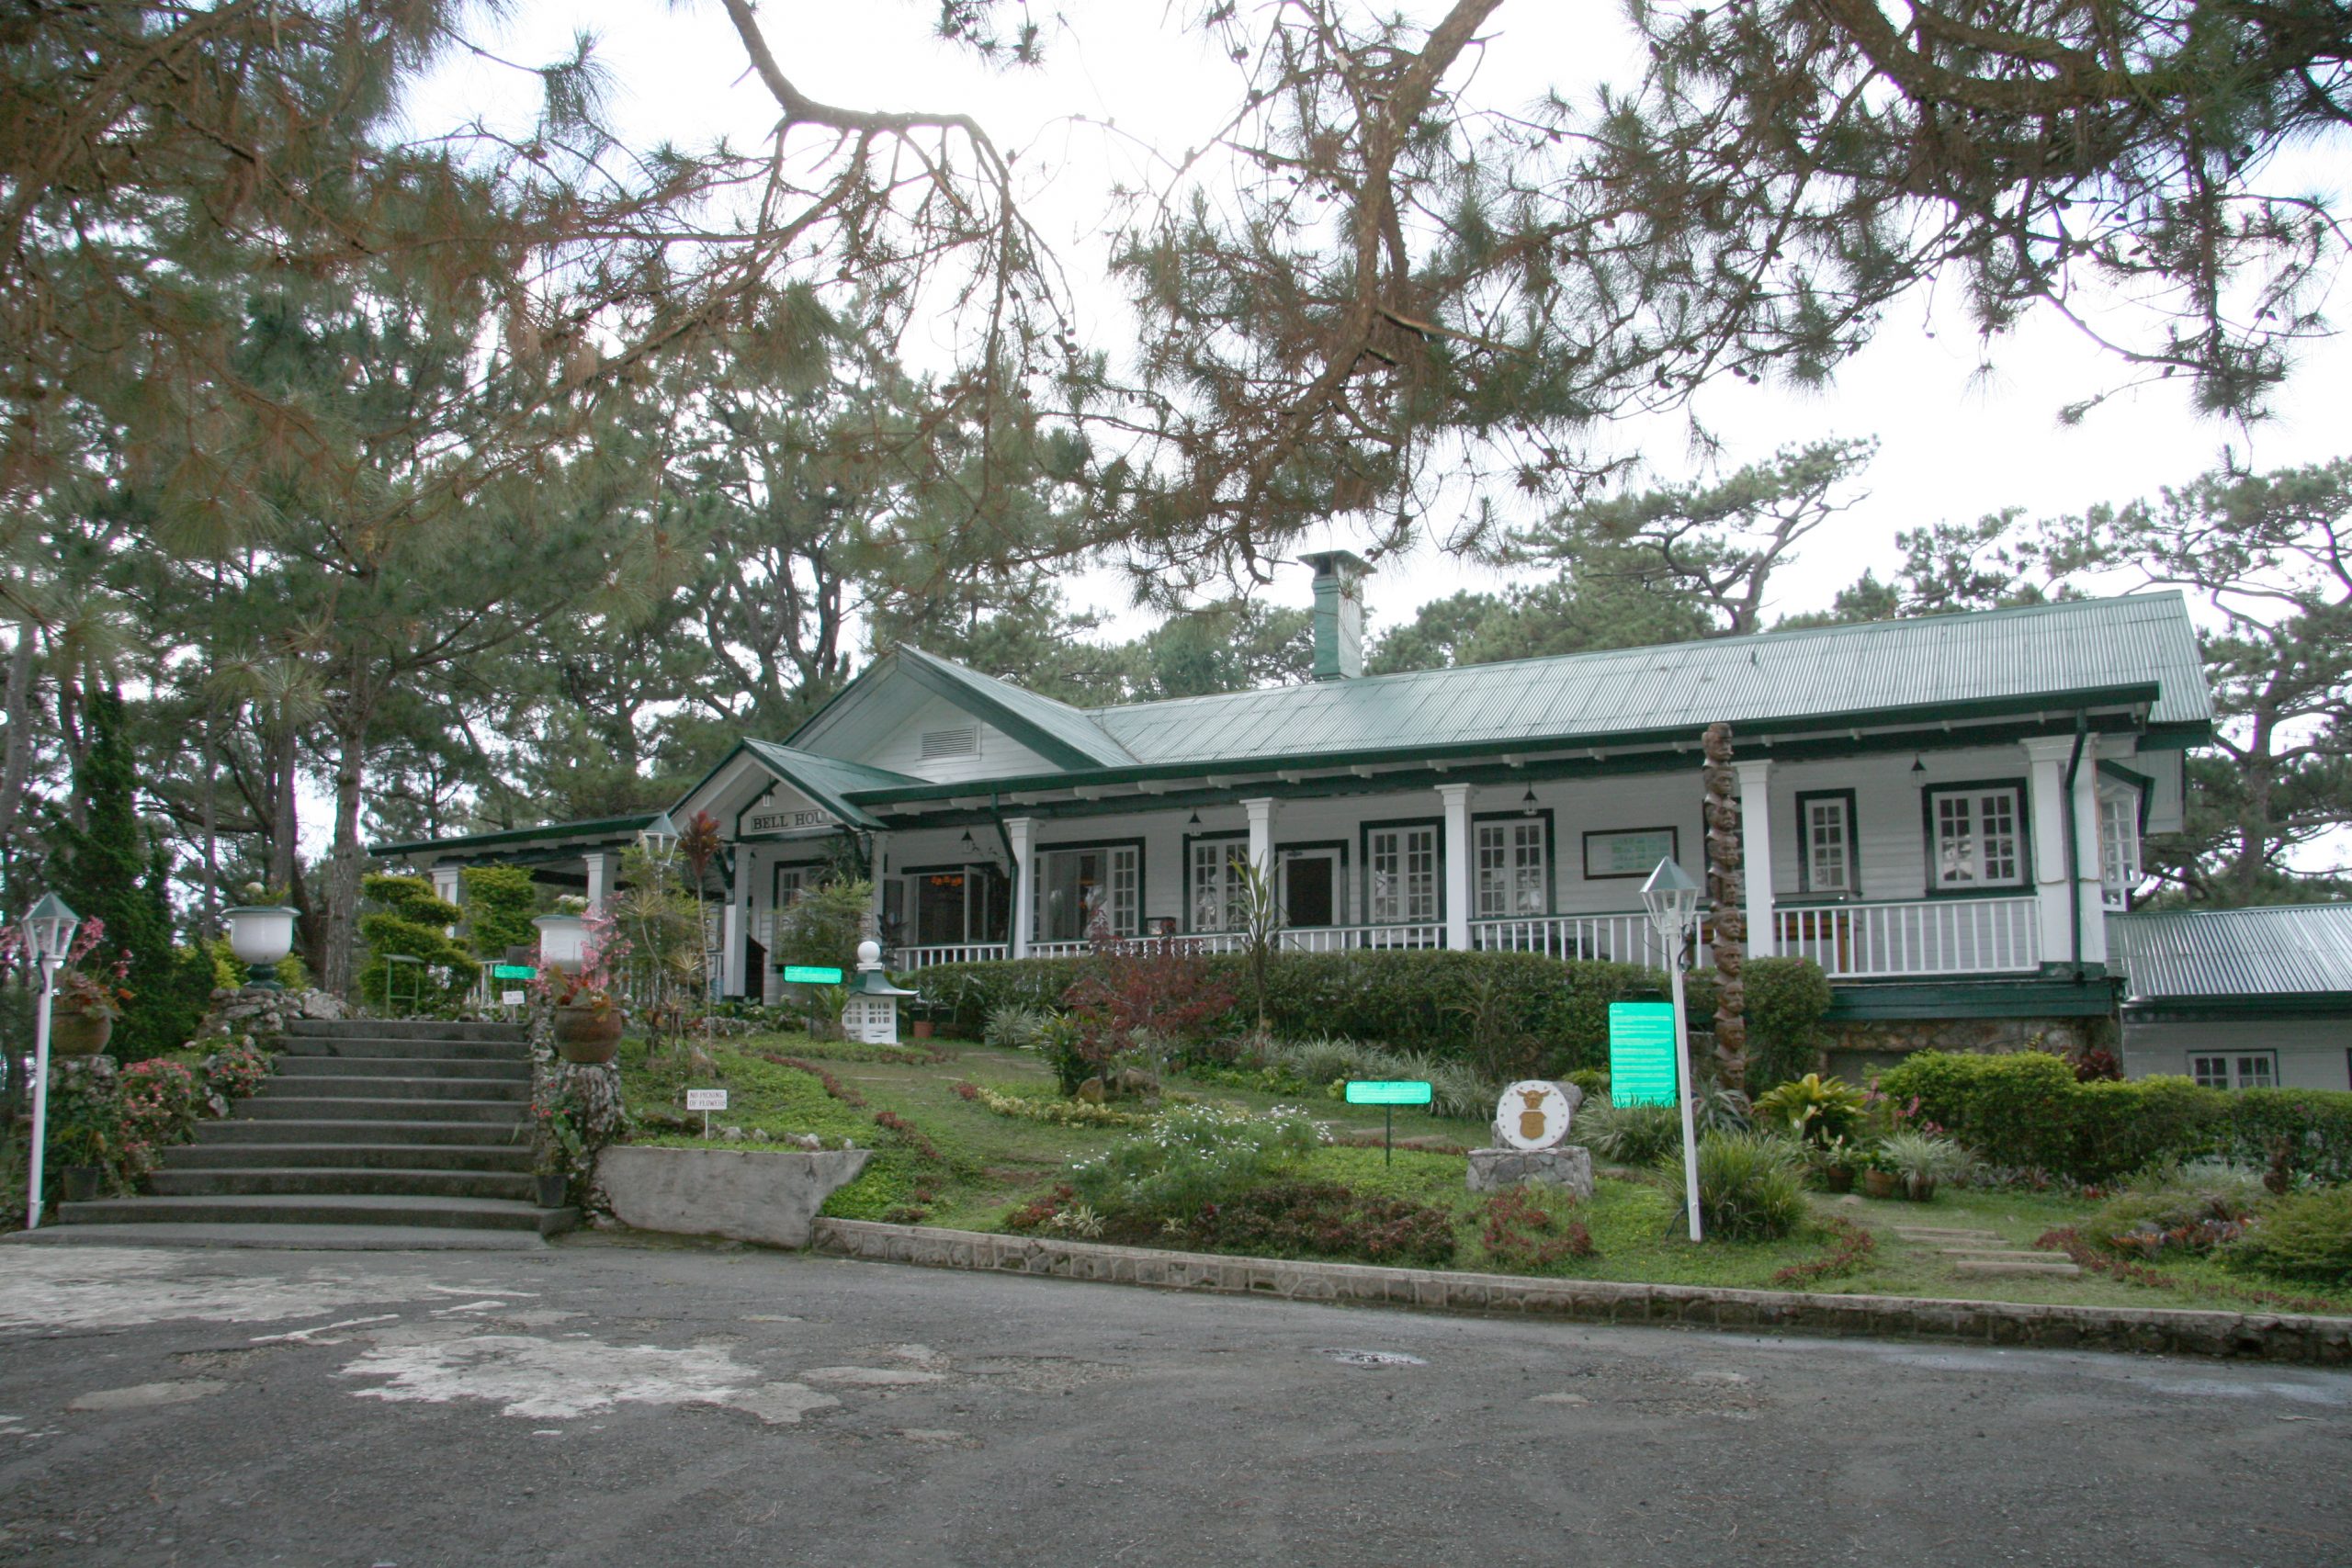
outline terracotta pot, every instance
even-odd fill
[[[1862,1171],[1860,1176],[1860,1181],[1865,1196],[1877,1199],[1891,1199],[1897,1196],[1900,1179],[1894,1172],[1871,1169]]]
[[[113,1016],[85,1012],[80,1004],[60,997],[53,1005],[51,1026],[51,1048],[52,1055],[62,1057],[86,1057],[101,1053],[109,1041],[115,1021]]]
[[[618,1007],[560,1006],[553,1009],[553,1030],[557,1052],[563,1060],[577,1065],[601,1065],[614,1059],[624,1025],[623,1012]]]
[[[933,1037],[934,1022],[929,1019],[916,1019],[911,1021],[912,1037],[918,1039],[929,1039]]]
[[[1852,1168],[1842,1166],[1830,1166],[1823,1168],[1822,1174],[1825,1187],[1828,1192],[1841,1194],[1850,1191],[1855,1184],[1856,1173]]]

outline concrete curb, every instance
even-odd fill
[[[1559,1280],[1197,1254],[1072,1241],[819,1218],[812,1245],[818,1251],[870,1260],[1333,1303],[1376,1303],[1446,1311],[1539,1315],[1577,1322],[1690,1326],[1842,1336],[1909,1337],[2020,1347],[2160,1353],[2331,1366],[2352,1364],[2352,1317],[2034,1304]]]

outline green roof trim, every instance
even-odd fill
[[[910,644],[895,650],[903,669],[926,689],[998,727],[1040,754],[1066,768],[1089,769],[1129,765],[1139,760],[1106,734],[1088,712],[1040,695],[928,653]]]
[[[660,813],[650,812],[640,815],[574,821],[439,839],[369,845],[369,858],[387,858],[425,851],[465,851],[494,848],[567,838],[606,838],[631,839]]]
[[[890,790],[920,783],[902,774],[765,741],[745,739],[729,755],[729,761],[739,752],[748,752],[763,767],[844,820],[869,830],[884,826],[850,799],[852,792],[869,793]]]
[[[2110,1016],[2116,1005],[2111,979],[2094,966],[2087,969],[2084,982],[2078,985],[2069,976],[2024,976],[1932,982],[1847,982],[1833,984],[1831,1004],[1824,1017],[1824,1022],[1849,1022]]]

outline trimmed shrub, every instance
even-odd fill
[[[2352,1283],[2352,1188],[2337,1187],[2292,1194],[2267,1204],[2227,1251],[2229,1260],[2283,1277],[2335,1285]]]
[[[2264,1194],[2258,1177],[2242,1175],[2131,1191],[2109,1201],[2081,1224],[2080,1233],[2094,1247],[2147,1262],[2169,1249],[2208,1255],[2236,1237]]]
[[[1748,1033],[1747,1087],[1751,1097],[1817,1070],[1823,1042],[1821,1024],[1834,996],[1827,977],[1813,959],[1799,957],[1770,957],[1747,961],[1743,970]]]
[[[531,920],[537,912],[537,888],[527,870],[512,866],[477,866],[461,869],[460,877],[469,942],[477,955],[491,964],[503,963],[509,948],[535,948],[538,934]]]
[[[360,997],[372,1006],[390,1006],[390,956],[420,960],[424,971],[416,977],[422,990],[416,1003],[428,1010],[456,1001],[469,990],[481,967],[473,956],[446,935],[446,929],[460,919],[460,910],[436,896],[427,878],[376,873],[363,877],[362,891],[376,908],[359,917],[358,930],[368,957],[355,977]],[[401,1003],[408,1003],[408,976],[399,983]]]
[[[1664,976],[1632,965],[1557,960],[1531,953],[1437,951],[1275,954],[1269,963],[1268,1026],[1274,1035],[1299,1038],[1337,1035],[1459,1059],[1472,1055],[1477,1036],[1532,1042],[1539,1077],[1563,1077],[1574,1070],[1606,1069],[1608,1004],[1663,993]],[[914,977],[926,998],[953,1011],[956,1033],[976,1038],[992,1013],[1008,1006],[1056,1009],[1085,972],[1087,959],[1012,960],[935,966]],[[1237,995],[1245,990],[1241,954],[1207,957],[1208,980]],[[1690,1016],[1707,1018],[1715,1004],[1713,976],[1693,974],[1686,981]],[[1238,1004],[1220,1024],[1233,1033],[1254,1023]],[[1461,1010],[1476,998],[1479,1018],[1471,1021]]]
[[[2157,1077],[2124,1081],[2079,1081],[2066,1058],[2042,1053],[1984,1055],[1928,1052],[1917,1054],[1882,1077],[1880,1090],[1901,1104],[1917,1097],[1919,1113],[1997,1166],[2036,1169],[2085,1181],[2106,1181],[2150,1165],[2214,1155],[2245,1163],[2267,1163],[2282,1143],[2291,1170],[2301,1177],[2325,1181],[2352,1177],[2352,1092],[2290,1089],[2224,1090],[2200,1088],[2183,1077]]]

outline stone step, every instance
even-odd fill
[[[283,1099],[342,1098],[400,1101],[465,1100],[527,1101],[532,1088],[528,1077],[484,1080],[431,1076],[341,1075],[331,1077],[274,1076],[245,1103],[258,1105]]]
[[[177,1223],[202,1224],[277,1224],[322,1225],[392,1225],[528,1231],[548,1235],[570,1228],[578,1219],[576,1209],[542,1210],[528,1202],[499,1200],[379,1195],[292,1197],[274,1195],[230,1195],[197,1197],[148,1197],[60,1204],[60,1222],[70,1224]]]
[[[320,1143],[244,1141],[216,1141],[174,1146],[164,1155],[163,1168],[167,1171],[255,1168],[297,1169],[344,1169],[402,1168],[415,1170],[529,1171],[534,1164],[531,1147],[520,1141],[494,1144],[430,1143]],[[300,1123],[253,1123],[271,1129]],[[367,1123],[364,1131],[376,1134],[382,1124]]]
[[[239,1223],[125,1223],[95,1225],[49,1224],[31,1232],[18,1231],[0,1237],[0,1245],[67,1246],[149,1246],[179,1248],[232,1248],[346,1251],[491,1251],[547,1250],[549,1242],[537,1231],[393,1224],[338,1224]]]
[[[537,1190],[535,1178],[527,1172],[393,1168],[269,1168],[165,1169],[152,1172],[147,1184],[157,1197],[198,1197],[241,1195],[277,1195],[303,1198],[371,1195],[533,1201]]]
[[[2053,1254],[2019,1248],[2007,1248],[1990,1244],[1981,1247],[1943,1247],[1939,1249],[1941,1255],[1950,1258],[1990,1260],[2052,1261]]]
[[[1999,1239],[1997,1233],[1983,1228],[1928,1226],[1898,1224],[1892,1227],[1899,1237],[1908,1240],[1936,1241],[1950,1240]]]
[[[342,1037],[286,1036],[281,1043],[280,1067],[299,1060],[386,1058],[405,1061],[437,1063],[458,1061],[529,1062],[528,1042],[428,1039],[417,1037],[387,1037],[371,1035]]]
[[[277,1063],[276,1082],[289,1083],[389,1076],[407,1078],[428,1077],[443,1080],[488,1081],[529,1084],[533,1067],[527,1057],[519,1055],[477,1058],[434,1058],[288,1055]]]
[[[298,1121],[468,1122],[512,1126],[525,1120],[528,1113],[527,1097],[471,1099],[412,1097],[390,1098],[281,1094],[262,1094],[240,1102],[233,1121],[294,1120]]]
[[[427,1019],[354,1019],[338,1021],[299,1020],[288,1023],[287,1037],[340,1039],[363,1038],[526,1043],[528,1037],[527,1026],[518,1023],[491,1022],[458,1022]]]
[[[1964,1259],[1955,1261],[1951,1266],[1956,1274],[1979,1277],[2074,1277],[2083,1273],[2079,1266],[2064,1259],[2043,1258],[2031,1260],[1996,1258]]]
[[[443,1121],[419,1116],[384,1115],[361,1119],[325,1113],[318,1116],[244,1117],[198,1123],[194,1148],[243,1146],[254,1145],[379,1145],[397,1142],[418,1145],[526,1146],[529,1135],[527,1120],[511,1115],[514,1107],[500,1107],[510,1114],[496,1120]],[[413,1102],[386,1102],[412,1114],[419,1109]],[[430,1107],[437,1114],[447,1109],[447,1101]],[[312,1101],[331,1105],[349,1102]]]

